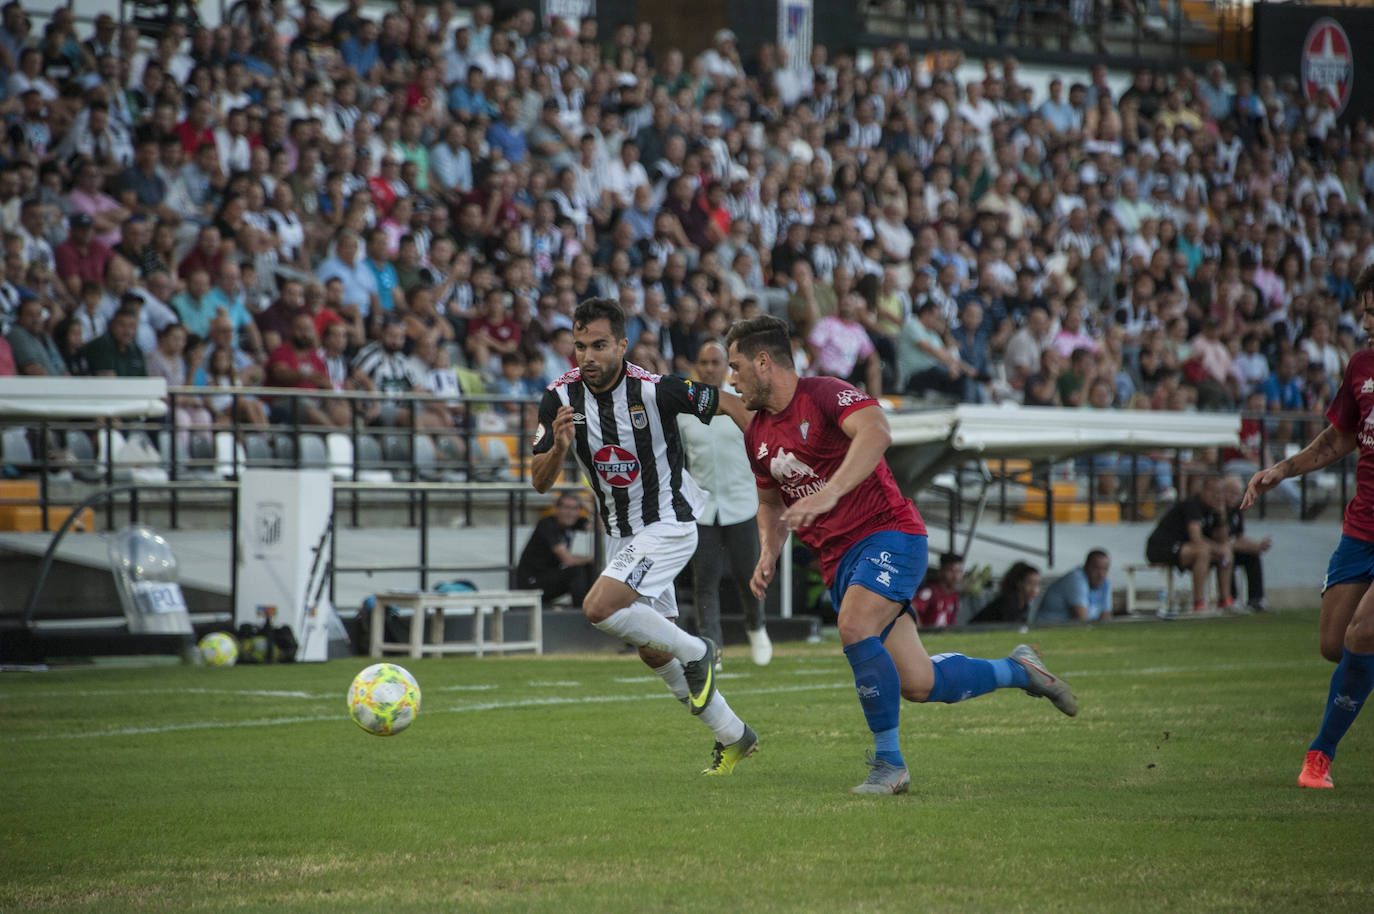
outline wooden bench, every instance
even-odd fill
[[[501,653],[530,650],[537,654],[543,653],[541,595],[539,590],[505,590],[450,593],[406,591],[376,593],[371,615],[369,655],[377,659],[387,651],[407,652],[412,659],[426,655],[471,654],[481,658],[486,652]],[[385,612],[387,606],[411,612],[408,642],[389,642],[384,640]],[[506,612],[515,609],[528,610],[530,614],[529,639],[512,641],[505,639],[504,624]],[[471,639],[448,641],[445,634],[445,613],[472,617]],[[425,639],[425,617],[429,618],[429,639]],[[490,616],[490,637],[486,631],[487,616]]]
[[[1140,564],[1128,564],[1123,567],[1126,577],[1125,610],[1127,616],[1145,613],[1151,613],[1163,616],[1174,614],[1175,592],[1175,576],[1182,573],[1170,565]],[[1164,577],[1164,586],[1161,591],[1163,598],[1153,595],[1143,597],[1139,587],[1137,572],[1161,572]],[[1152,590],[1148,589],[1143,592],[1149,595]]]
[[[1189,572],[1181,571],[1171,565],[1151,564],[1135,564],[1123,566],[1126,578],[1125,609],[1127,616],[1138,614],[1153,614],[1161,616],[1191,615],[1192,603],[1191,581],[1185,584],[1183,579],[1190,576]],[[1145,594],[1152,594],[1152,589],[1138,584],[1136,576],[1137,572],[1160,572],[1164,578],[1164,587],[1158,591],[1164,595],[1162,600],[1155,596],[1142,596],[1142,589]],[[1208,578],[1204,585],[1204,595],[1210,594],[1215,568],[1209,569]],[[1237,586],[1242,590],[1245,586],[1244,575],[1238,575]],[[1176,589],[1183,589],[1182,605],[1178,605]],[[1234,596],[1238,602],[1242,601],[1238,591]]]

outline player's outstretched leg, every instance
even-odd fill
[[[1298,782],[1301,787],[1316,788],[1329,788],[1333,786],[1329,771],[1338,743],[1354,721],[1374,686],[1374,654],[1353,652],[1346,648],[1340,661],[1332,675],[1325,713],[1318,735],[1310,746]]]
[[[730,774],[738,762],[757,751],[759,737],[732,710],[721,692],[716,691],[702,714],[697,718],[712,730],[715,737],[713,752],[713,763],[703,774]],[[644,649],[639,652],[644,662],[663,680],[675,698],[689,709],[689,689],[682,663],[675,657]]]
[[[696,637],[683,630],[658,611],[641,601],[640,595],[622,582],[603,575],[595,583],[583,603],[584,614],[597,628],[637,647],[672,655],[682,661],[689,690],[688,706],[693,714],[701,714],[707,709],[715,690],[714,665],[719,650],[710,640]]]
[[[1034,696],[1050,697],[1058,709],[1072,717],[1077,711],[1077,702],[1067,684],[1047,671],[1034,648],[1028,645],[1019,645],[1010,656],[995,660],[969,657],[959,653],[945,653],[928,657],[919,637],[914,620],[909,613],[903,613],[894,623],[887,635],[885,644],[896,662],[901,679],[903,696],[913,702],[956,703],[1003,688],[1021,689]]]

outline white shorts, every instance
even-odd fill
[[[667,618],[677,618],[678,612],[673,583],[696,551],[698,534],[696,523],[659,522],[648,526],[638,534],[628,537],[607,536],[606,553],[609,559],[603,575],[626,584],[641,597],[635,602],[647,605]]]

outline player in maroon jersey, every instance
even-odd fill
[[[1319,628],[1322,656],[1338,664],[1332,675],[1326,709],[1318,735],[1307,751],[1298,782],[1302,788],[1332,788],[1329,770],[1338,742],[1354,721],[1374,685],[1374,570],[1374,349],[1365,348],[1349,360],[1340,386],[1326,414],[1329,424],[1303,451],[1253,475],[1241,504],[1241,511],[1251,506],[1259,494],[1273,489],[1285,479],[1324,469],[1359,447],[1355,494],[1344,512],[1341,539],[1330,560],[1323,587]],[[1353,288],[1362,312],[1362,325],[1367,337],[1374,339],[1374,265],[1364,267]]]
[[[1049,697],[1064,714],[1076,714],[1076,700],[1066,683],[1047,673],[1032,647],[1020,644],[1009,657],[990,661],[952,653],[930,658],[921,643],[910,601],[924,575],[927,559],[926,529],[912,502],[901,495],[883,455],[891,439],[887,419],[875,399],[835,378],[800,378],[794,368],[787,324],[765,316],[735,323],[727,337],[731,381],[753,415],[745,431],[745,442],[759,492],[760,559],[750,585],[761,598],[774,574],[776,561],[790,529],[816,553],[837,614],[840,634],[875,746],[868,779],[853,790],[857,793],[892,794],[907,792],[910,778],[899,748],[898,725],[901,699],[955,703],[1005,686]]]

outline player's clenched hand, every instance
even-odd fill
[[[787,508],[782,517],[789,530],[794,531],[810,526],[822,515],[827,513],[835,507],[839,497],[828,487],[824,487],[818,491],[800,499]]]
[[[555,417],[552,430],[555,442],[561,450],[571,446],[574,439],[575,426],[573,417],[574,413],[572,407],[564,405],[560,407]]]
[[[1246,510],[1254,504],[1258,496],[1276,487],[1286,477],[1280,468],[1276,466],[1257,471],[1250,479],[1240,505],[1240,510]]]
[[[776,567],[776,558],[770,558],[762,555],[750,579],[750,589],[754,596],[761,600],[765,598],[767,589],[774,576]]]

